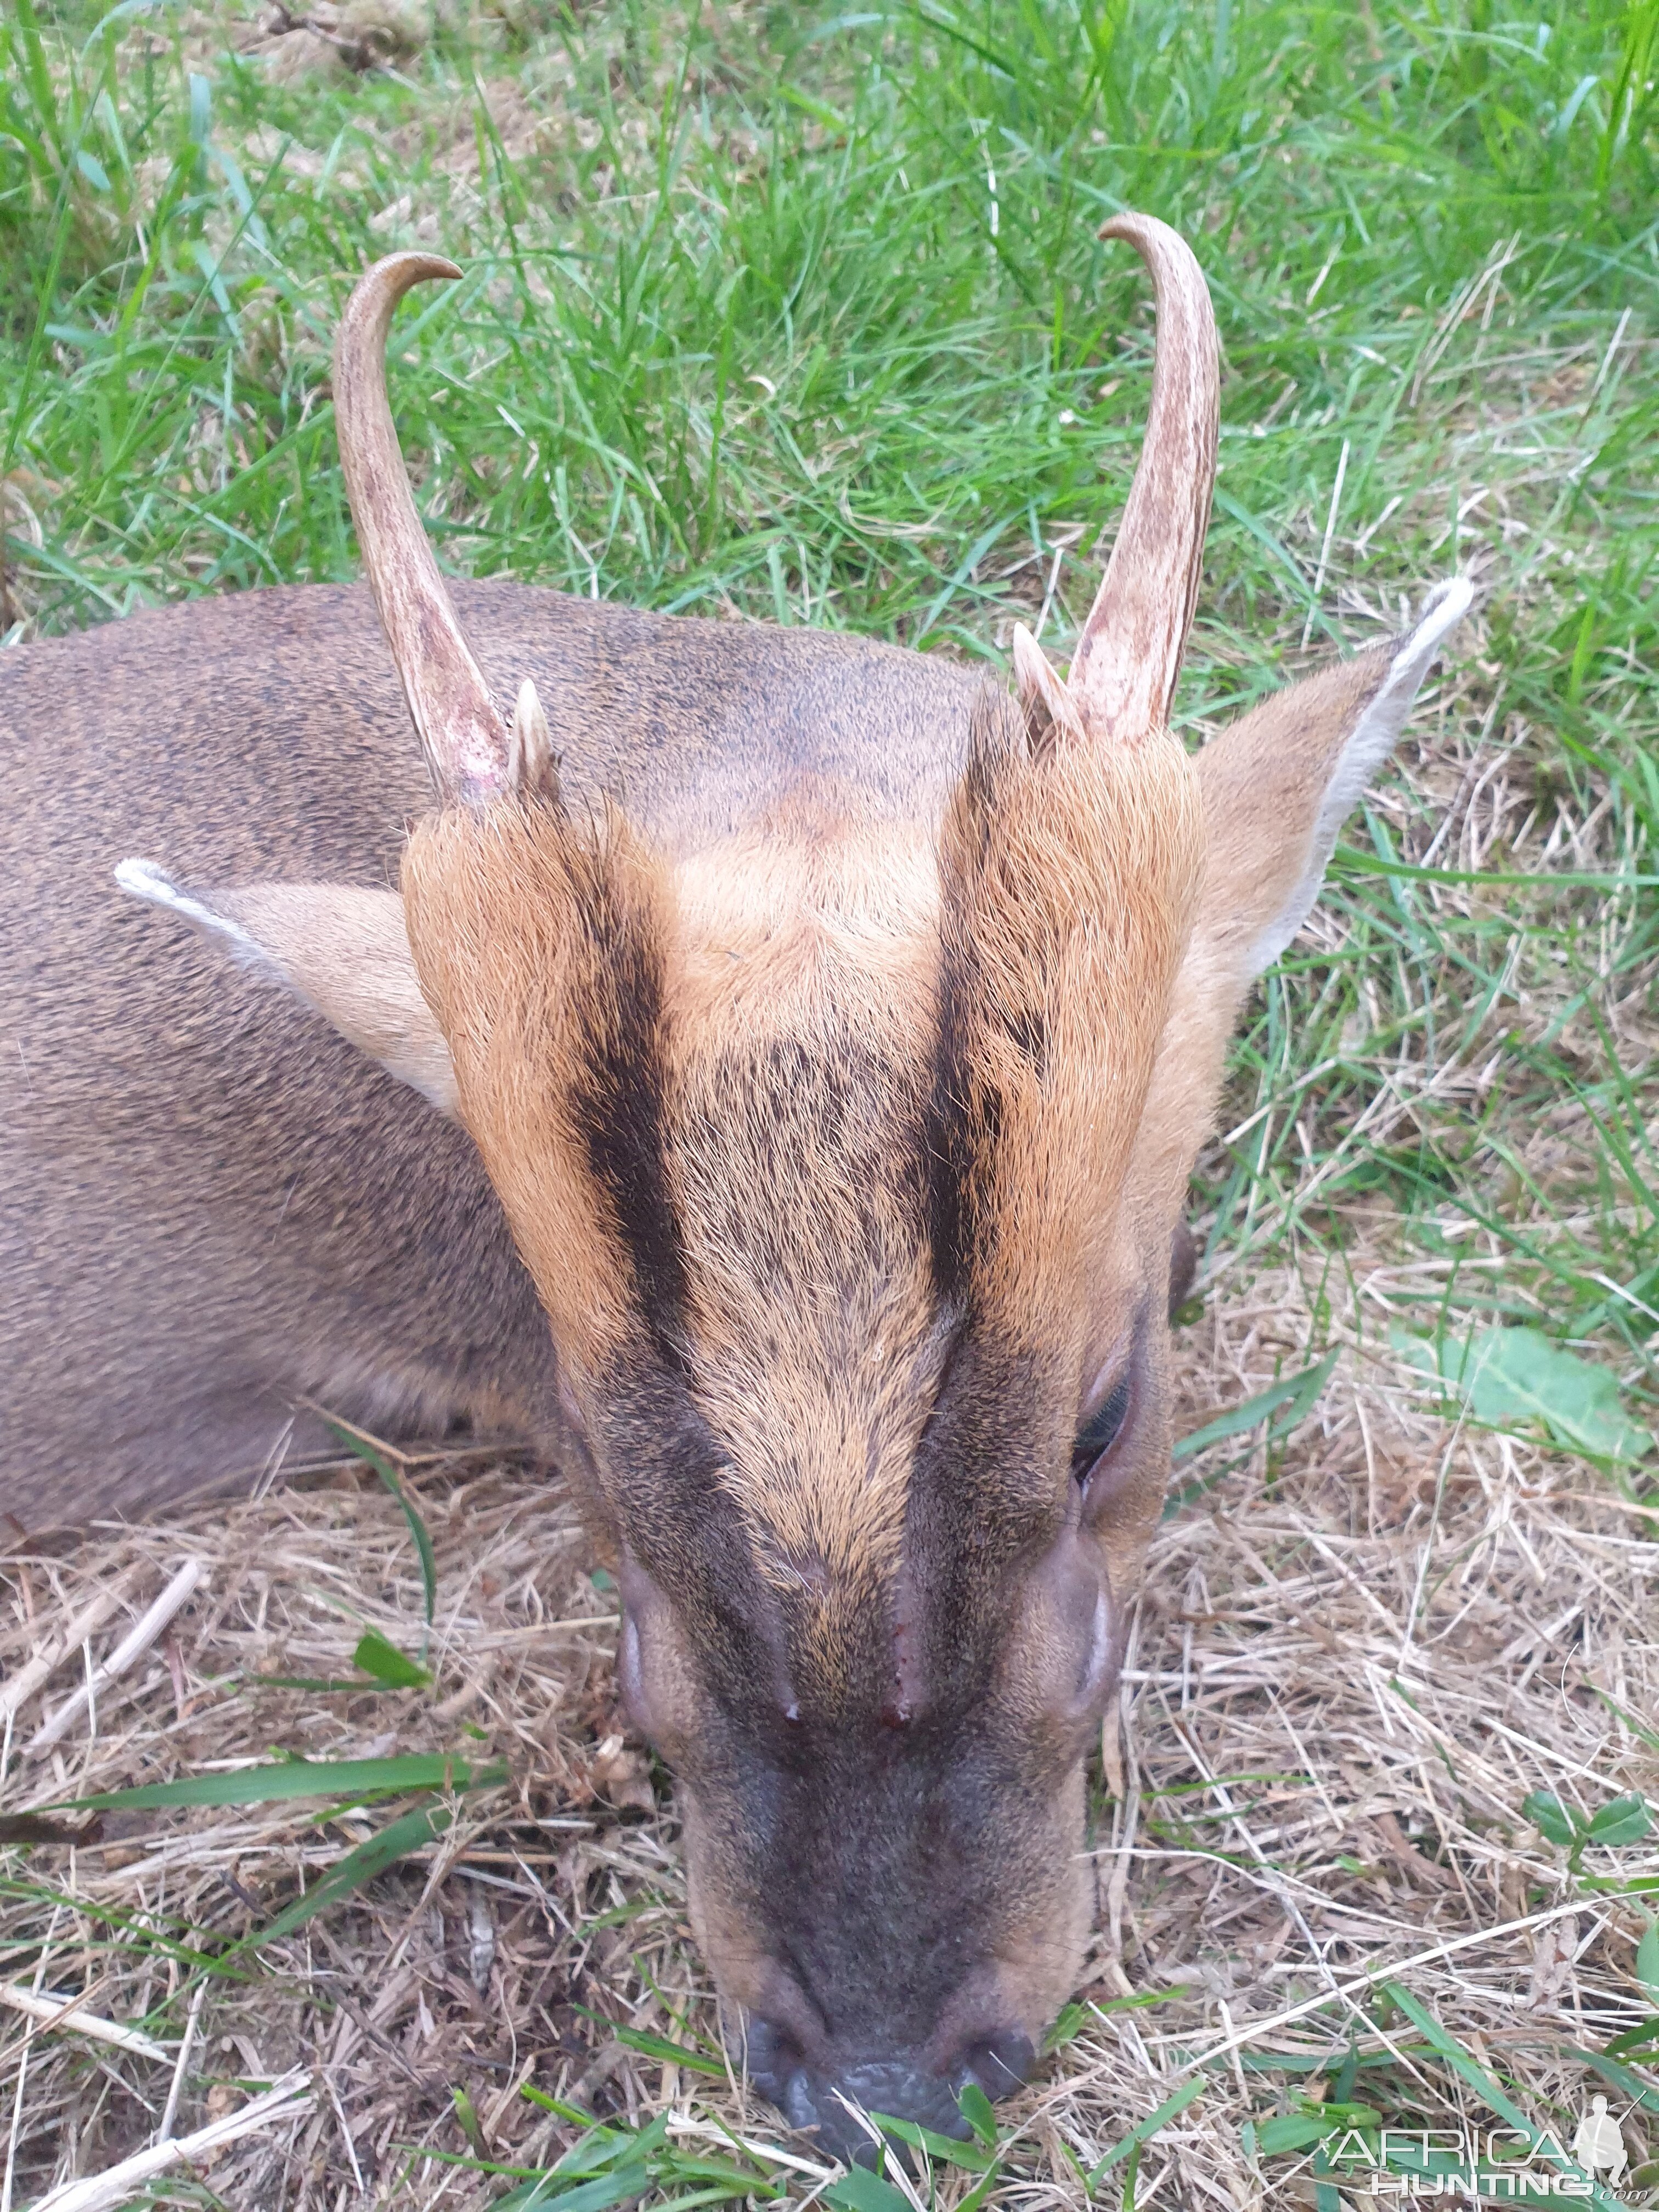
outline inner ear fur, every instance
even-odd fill
[[[1129,1188],[1146,1237],[1167,1237],[1219,1090],[1227,1040],[1249,983],[1290,944],[1315,902],[1342,821],[1396,742],[1420,685],[1445,636],[1469,606],[1469,586],[1458,579],[1432,592],[1414,629],[1276,694],[1211,740],[1194,758],[1204,814],[1206,865],[1191,939],[1174,989],[1147,1095]]]
[[[165,908],[222,945],[240,965],[283,986],[326,1018],[343,1036],[447,1115],[455,1110],[455,1085],[447,1043],[421,989],[405,930],[403,899],[394,891],[349,885],[271,884],[203,890],[182,886],[152,862],[134,859],[123,861],[115,872],[117,883],[129,895]]]
[[[1425,677],[1447,635],[1468,610],[1472,592],[1467,580],[1456,578],[1431,592],[1414,628],[1274,695],[1212,740],[1197,757],[1210,854],[1199,931],[1249,979],[1264,969],[1289,945],[1315,904],[1340,824],[1395,747]]]

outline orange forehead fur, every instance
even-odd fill
[[[634,928],[659,941],[665,927],[662,870],[617,817],[579,830],[556,810],[503,804],[480,816],[453,809],[416,824],[405,851],[402,875],[409,936],[423,991],[451,1046],[460,1116],[477,1145],[550,1321],[562,1357],[593,1370],[626,1336],[637,1288],[606,1197],[595,1185],[574,1110],[588,1037],[616,1024],[615,983],[588,926],[597,903],[624,911]]]
[[[1092,748],[1061,737],[1034,760],[1016,745],[988,756],[983,774],[963,780],[944,838],[945,960],[967,985],[945,1018],[960,1027],[958,1091],[981,1231],[975,1297],[992,1326],[1035,1351],[1066,1344],[1086,1308],[1085,1283],[1113,1273],[1115,1216],[1176,977],[1188,940],[1203,861],[1203,827],[1195,777],[1177,741],[1157,732],[1135,747]]]
[[[824,1628],[894,1570],[902,1543],[909,1472],[944,1354],[927,1220],[926,1147],[940,1054],[941,968],[970,986],[953,1011],[957,1080],[988,1241],[971,1294],[988,1326],[1049,1351],[1079,1341],[1085,1269],[1106,1246],[1188,924],[1201,847],[1193,781],[1178,744],[1159,738],[1100,755],[1071,745],[1027,760],[1022,741],[966,778],[942,829],[797,818],[676,863],[649,853],[620,821],[577,825],[551,807],[442,814],[416,829],[404,864],[408,926],[423,987],[451,1044],[462,1117],[479,1146],[568,1361],[592,1374],[637,1324],[640,1291],[611,1196],[598,1183],[577,1115],[586,1059],[618,991],[592,923],[597,906],[656,963],[661,1164],[684,1261],[683,1333],[693,1396],[728,1455],[725,1480],[744,1510],[763,1570],[778,1583],[817,1593]],[[1043,1042],[1036,1058],[1020,1044],[1036,1024]]]

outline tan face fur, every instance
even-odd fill
[[[1170,1234],[1216,1089],[1225,1035],[1260,948],[1319,872],[1332,784],[1378,714],[1396,727],[1452,607],[1416,635],[1273,701],[1191,762],[1167,736],[1109,750],[1076,743],[988,690],[975,708],[965,773],[935,830],[864,824],[807,788],[746,847],[680,862],[647,850],[622,819],[572,820],[556,802],[448,811],[416,828],[404,868],[409,932],[425,993],[449,1042],[458,1097],[540,1291],[586,1436],[593,1518],[623,1565],[624,1686],[684,1784],[694,1915],[718,1978],[759,2037],[762,2086],[811,2114],[822,2081],[863,2078],[957,2081],[1037,2035],[1069,1990],[1088,1923],[1080,1841],[1081,1761],[1115,1676],[1136,1577],[1163,1492],[1170,1438],[1164,1304]],[[1095,1464],[1077,1456],[1091,1415],[1121,1400],[1120,1426]]]
[[[1109,1547],[1127,1578],[1157,1496],[1163,1369],[1157,1340],[1175,1192],[1125,1192],[1166,1012],[1194,913],[1203,846],[1196,777],[1165,736],[1113,753],[1048,743],[1034,758],[1014,704],[988,690],[975,715],[968,771],[935,833],[848,826],[805,799],[748,856],[719,851],[684,869],[646,851],[623,821],[571,821],[556,804],[453,811],[421,824],[404,869],[409,929],[425,990],[449,1039],[461,1115],[477,1142],[549,1314],[593,1458],[593,1511],[625,1563],[639,1705],[690,1788],[697,1914],[732,1995],[764,2008],[781,1949],[811,1950],[811,1899],[837,1890],[833,1869],[799,1884],[746,1814],[760,1773],[815,1741],[823,1785],[785,1826],[860,1832],[878,1818],[890,1859],[992,1750],[975,1832],[994,1817],[998,1847],[929,1887],[921,1862],[892,1878],[893,1905],[959,1921],[982,1980],[982,2008],[1032,2039],[1065,1993],[1082,1931],[1070,1863],[1079,1830],[1079,1760],[1107,1681],[1104,1650],[1090,1663]],[[1071,1452],[1079,1419],[1131,1362],[1137,1376],[1133,1432],[1152,1442],[1151,1480],[1080,1529]],[[794,1993],[819,2015],[825,2064],[838,2015],[859,2015],[870,1992],[819,1987]],[[916,2021],[953,2002],[934,1972],[916,1990]],[[875,2046],[875,2018],[851,2017],[842,2039]]]

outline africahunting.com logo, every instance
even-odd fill
[[[1547,2205],[1568,2200],[1590,2203],[1605,2211],[1659,2205],[1659,2186],[1620,2187],[1630,2179],[1630,2160],[1619,2117],[1610,2111],[1606,2095],[1593,2098],[1569,2142],[1547,2130],[1524,2132],[1508,2129],[1350,2129],[1327,2140],[1319,2163],[1322,2178],[1376,2199],[1457,2197],[1488,2203]],[[1639,2179],[1645,2184],[1653,2169],[1644,2168]]]

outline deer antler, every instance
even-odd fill
[[[351,512],[380,618],[425,754],[443,799],[479,804],[501,790],[508,775],[509,732],[464,635],[418,516],[402,460],[386,392],[384,351],[392,313],[404,293],[422,280],[459,278],[462,271],[447,258],[407,251],[381,259],[362,277],[351,294],[336,338],[333,384],[338,444]]]
[[[1153,217],[1127,212],[1106,222],[1099,235],[1128,240],[1149,267],[1156,289],[1157,325],[1151,404],[1142,451],[1110,558],[1061,691],[1072,714],[1057,711],[1054,673],[1036,671],[1042,651],[1023,629],[1016,633],[1016,671],[1022,700],[1045,724],[1080,725],[1094,743],[1133,743],[1166,723],[1197,594],[1216,466],[1218,403],[1218,340],[1207,287],[1194,255],[1177,233]]]

